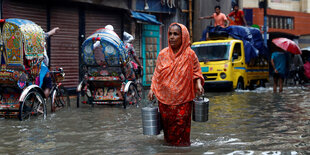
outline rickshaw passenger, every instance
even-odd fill
[[[96,62],[96,63],[104,68],[106,67],[106,63],[104,55],[102,51],[103,51],[102,44],[101,46],[100,41],[96,41],[93,45],[93,49]]]

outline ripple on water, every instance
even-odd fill
[[[48,120],[33,120],[21,122],[16,119],[0,119],[0,154],[6,153],[17,154],[120,154],[166,154],[170,153],[195,154],[274,154],[280,153],[296,154],[305,153],[309,147],[310,129],[309,131],[310,119],[310,94],[308,88],[294,87],[285,87],[284,93],[273,93],[272,87],[260,88],[252,91],[246,90],[241,90],[230,92],[207,92],[206,95],[210,100],[209,111],[209,120],[206,122],[192,122],[191,135],[191,146],[186,148],[180,148],[165,146],[163,133],[156,136],[146,136],[142,134],[141,108],[148,103],[144,100],[140,107],[131,107],[123,110],[122,106],[96,106],[93,108],[84,104],[78,109],[71,105],[71,110],[62,110],[52,114],[48,113]]]

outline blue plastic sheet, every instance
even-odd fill
[[[267,48],[264,44],[264,41],[261,34],[259,29],[254,28],[250,27],[238,26],[230,26],[226,28],[224,28],[217,26],[219,27],[209,27],[205,30],[204,31],[201,40],[206,40],[206,33],[208,32],[212,33],[213,32],[220,31],[224,31],[230,35],[232,37],[236,39],[242,40],[244,44],[244,48],[245,54],[246,63],[249,63],[252,58],[255,58],[259,56],[263,56],[269,59],[269,53]]]

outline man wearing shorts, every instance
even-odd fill
[[[288,63],[287,54],[283,51],[275,51],[274,53],[273,51],[271,58],[271,62],[273,69],[273,77],[274,81],[273,90],[275,92],[277,92],[277,87],[279,83],[279,92],[282,92],[283,90],[283,84],[284,80],[286,77]]]

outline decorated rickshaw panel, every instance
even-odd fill
[[[22,66],[23,61],[22,41],[22,37],[21,32],[18,26],[14,24],[10,23],[5,23],[3,29],[3,39],[5,47],[6,54],[7,60],[6,64],[9,65],[20,65]]]
[[[7,53],[8,60],[8,64],[10,64],[10,62],[18,60],[18,61],[22,61],[23,59],[23,51],[25,55],[25,58],[29,60],[36,59],[43,59],[44,47],[45,42],[44,33],[43,29],[39,26],[32,22],[28,20],[20,19],[7,19],[5,24],[4,25],[4,38],[5,46]]]
[[[7,57],[4,49],[4,45],[2,31],[0,28],[0,69],[2,64],[3,65],[6,64],[6,61]]]
[[[23,24],[25,25],[21,25],[21,30],[23,35],[24,49],[26,59],[32,59],[36,58],[39,59],[43,59],[44,47],[45,41],[44,32],[42,28],[37,25],[33,24]]]

